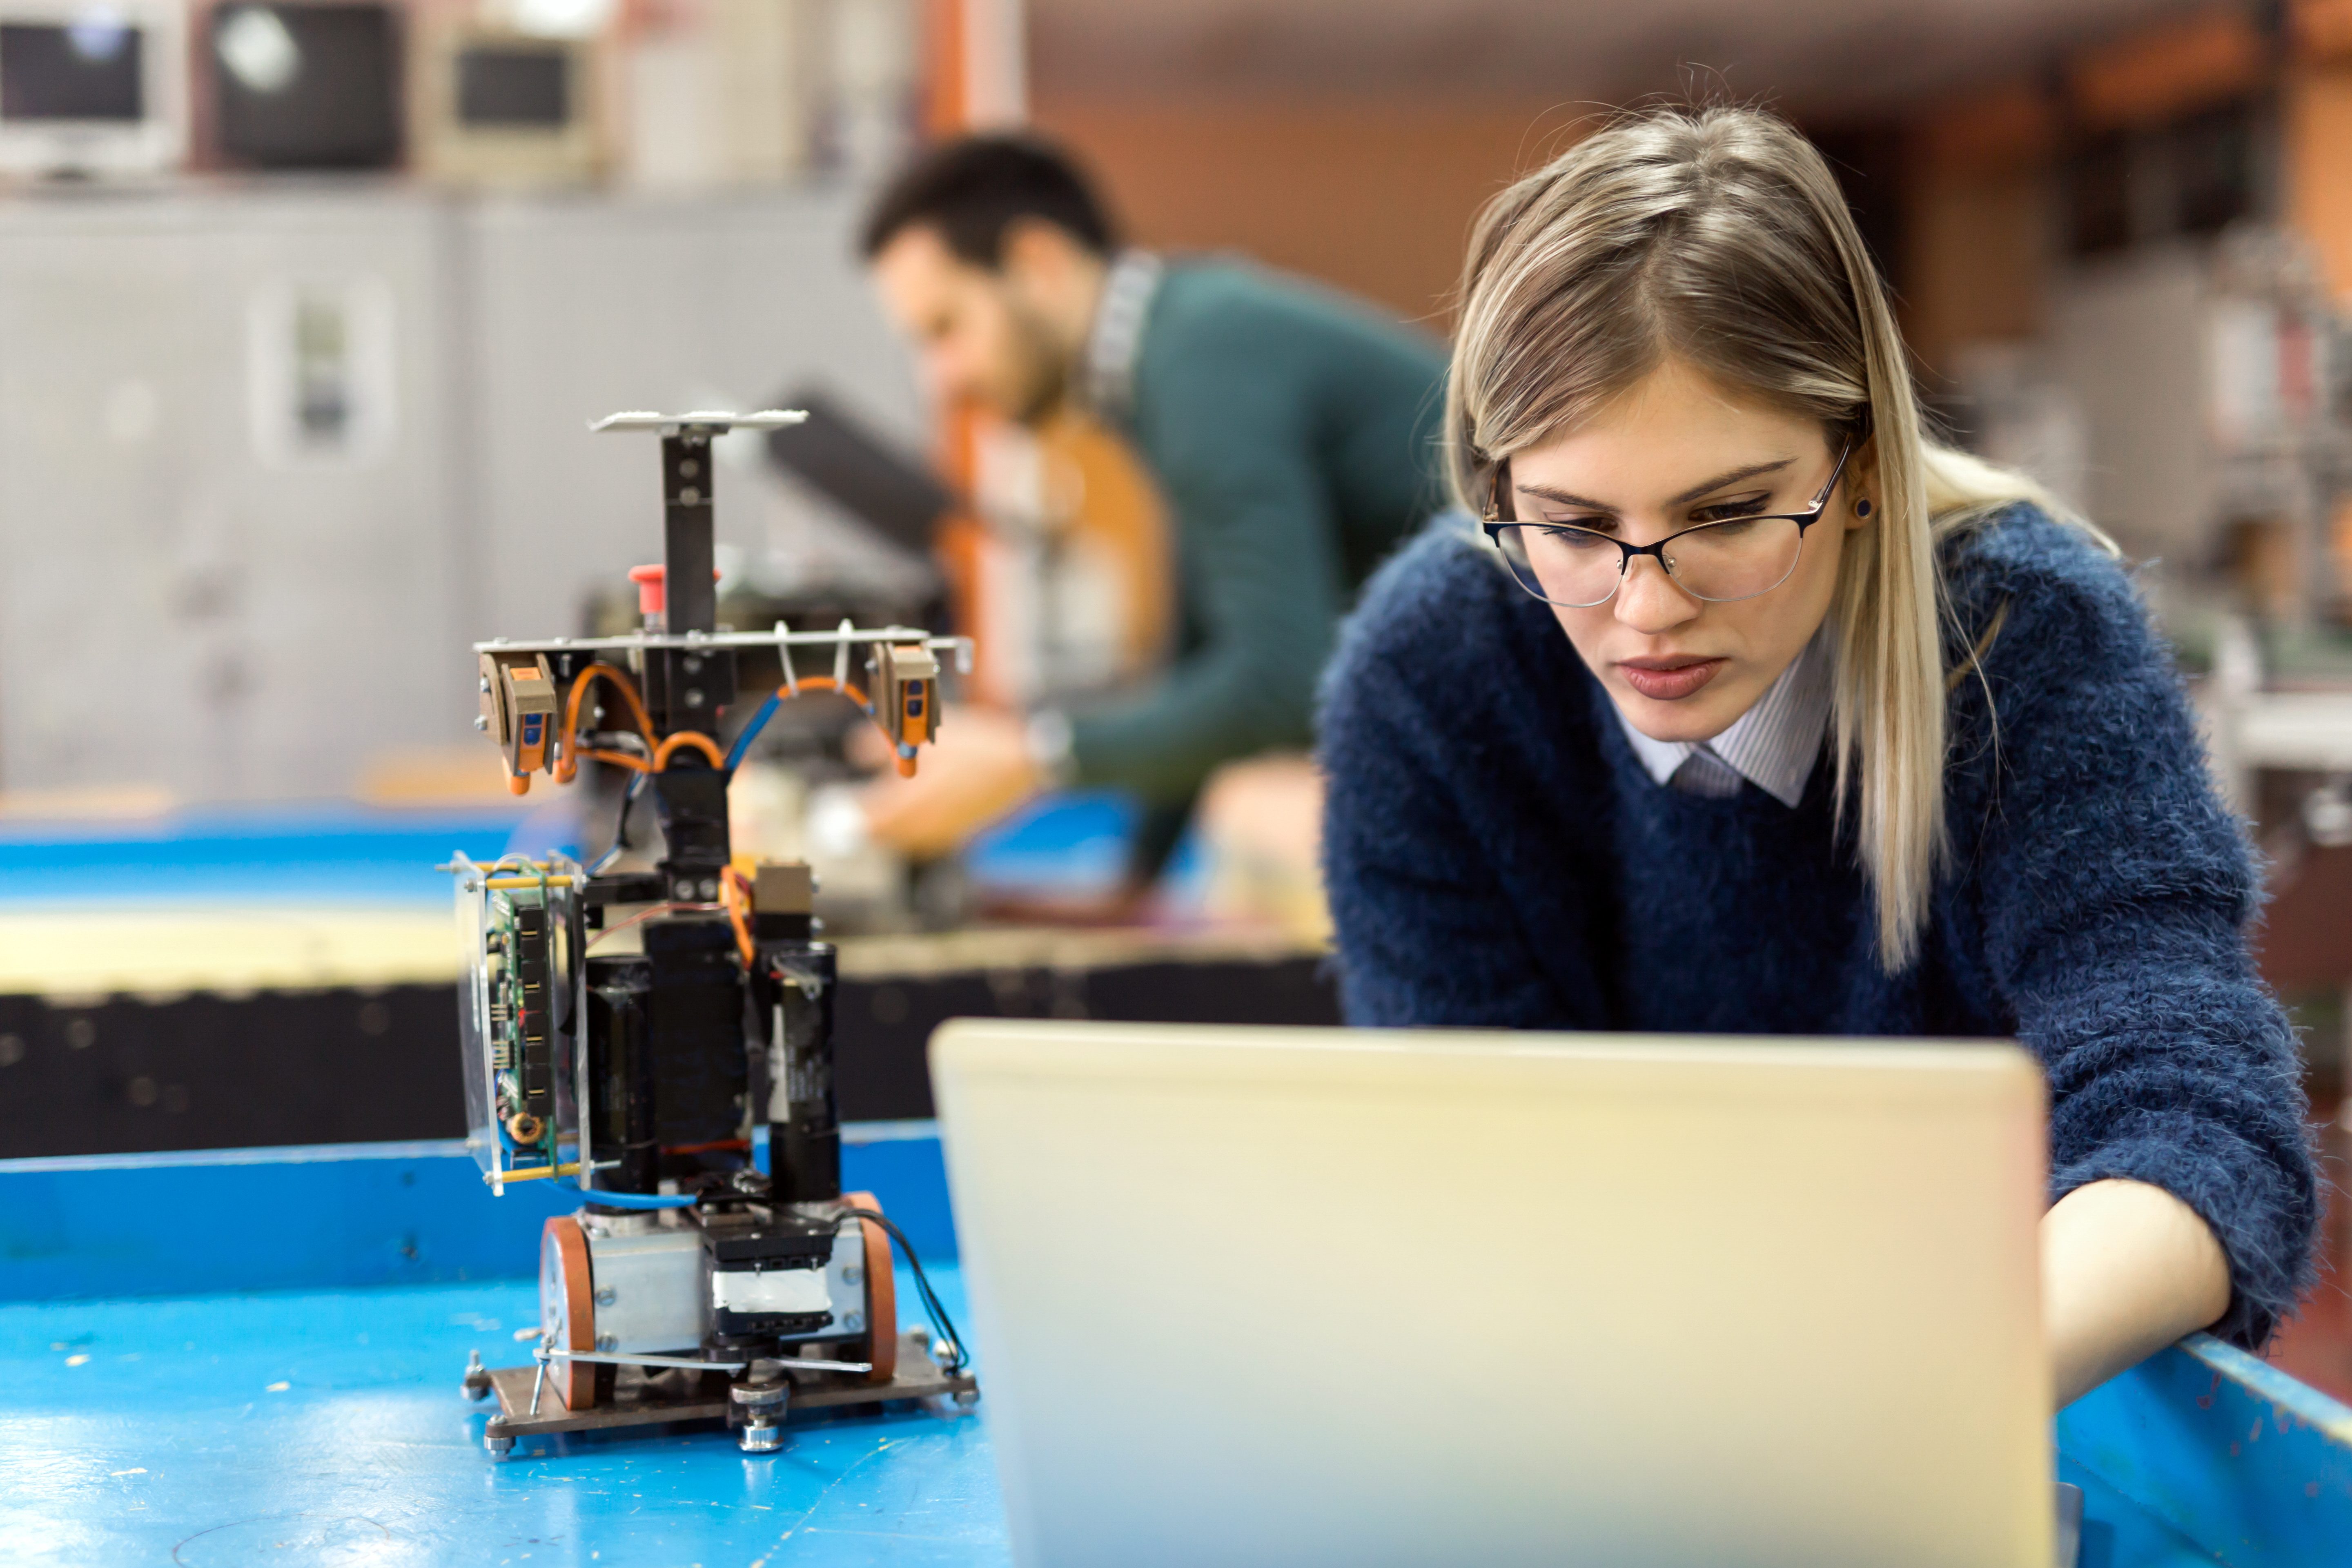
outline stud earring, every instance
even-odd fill
[[[1867,518],[1873,513],[1873,503],[1866,498],[1856,500],[1853,505],[1853,511],[1857,517]]]

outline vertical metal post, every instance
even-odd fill
[[[665,520],[667,628],[673,633],[716,630],[717,597],[714,585],[714,476],[709,434],[689,428],[662,438]]]
[[[827,1202],[840,1195],[840,1142],[835,1076],[834,1005],[837,989],[835,950],[825,942],[806,942],[772,948],[765,953],[770,975],[763,989],[773,1010],[770,1043],[770,1102],[771,1173],[777,1196],[788,1202]]]

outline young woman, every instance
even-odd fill
[[[1750,110],[1653,112],[1597,134],[1496,199],[1475,231],[1447,394],[1451,483],[1482,526],[1435,527],[1392,561],[1369,587],[1325,687],[1326,852],[1348,1015],[1360,1024],[2017,1037],[2040,1056],[2051,1083],[2052,1206],[2043,1224],[2046,1310],[2061,1405],[2189,1330],[2262,1342],[2305,1283],[2317,1203],[2294,1037],[2246,952],[2258,887],[2245,838],[2209,787],[2188,703],[2111,548],[2024,481],[1927,439],[1885,296],[1821,155],[1783,122]]]

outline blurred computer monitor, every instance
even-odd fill
[[[583,184],[598,174],[605,148],[597,101],[594,46],[590,40],[526,36],[467,21],[427,21],[416,52],[412,125],[417,166],[428,176],[457,184],[509,186]]]
[[[270,169],[363,169],[391,166],[401,155],[401,35],[394,6],[383,4],[235,4],[223,5],[212,14],[209,46],[218,151],[228,162]]]
[[[0,171],[40,174],[120,174],[163,173],[182,162],[185,149],[184,36],[180,7],[164,0],[135,0],[101,6],[80,0],[0,0]]]

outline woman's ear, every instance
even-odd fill
[[[1884,492],[1879,481],[1874,435],[1853,450],[1847,460],[1839,505],[1844,528],[1851,532],[1873,522],[1884,509]]]

